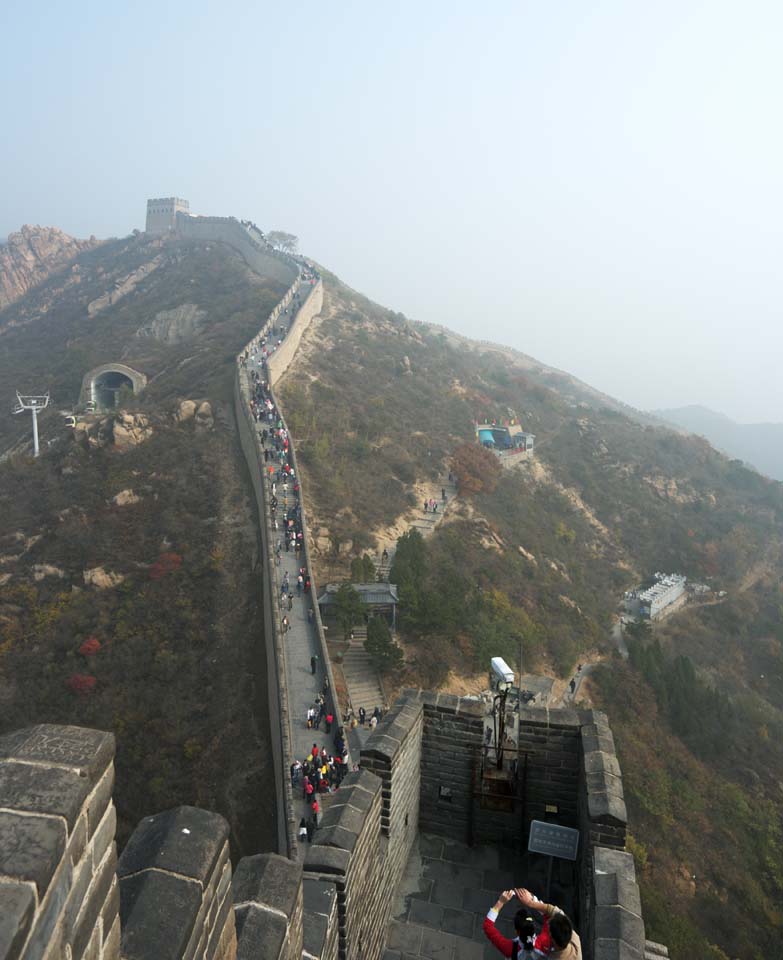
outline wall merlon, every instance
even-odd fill
[[[304,862],[305,873],[312,874],[324,873],[344,876],[347,871],[350,858],[348,851],[334,847],[322,846],[316,841],[308,848]]]
[[[61,725],[41,724],[0,736],[0,760],[14,760],[47,768],[62,768],[70,770],[87,779],[91,789],[113,760],[115,752],[115,740],[112,734],[80,727]]]
[[[120,878],[152,868],[195,880],[204,888],[228,840],[229,827],[226,820],[218,814],[195,807],[182,806],[144,819],[133,833],[120,858],[118,873]]]
[[[592,751],[584,754],[583,767],[585,774],[596,773],[598,774],[603,773],[616,777],[621,777],[621,773],[617,759],[615,754],[602,751]]]

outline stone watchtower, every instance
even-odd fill
[[[189,201],[175,197],[166,198],[148,199],[147,203],[146,224],[145,228],[147,233],[156,235],[168,233],[176,228],[176,218],[178,211],[189,215]]]

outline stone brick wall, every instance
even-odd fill
[[[387,712],[361,752],[361,769],[372,771],[381,781],[381,833],[386,840],[384,872],[387,884],[393,888],[397,887],[403,875],[418,829],[421,782],[421,756],[424,715],[423,705],[417,696],[409,695],[403,697]]]
[[[476,787],[475,779],[483,738],[483,722],[484,706],[479,702],[446,694],[435,694],[428,692],[414,692],[423,704],[423,720],[420,809],[419,824],[422,831],[450,837],[468,843],[473,843],[475,793]]]
[[[595,846],[590,891],[590,908],[586,913],[588,920],[587,929],[583,930],[582,940],[588,960],[645,960],[645,930],[642,916],[639,890],[636,880],[632,854],[616,849]]]
[[[133,833],[120,858],[117,870],[120,888],[121,950],[123,960],[198,958],[205,960],[228,960],[237,954],[231,894],[231,867],[228,841],[229,825],[220,815],[193,807],[182,806],[144,819]]]
[[[237,960],[301,960],[303,947],[303,889],[301,864],[274,854],[264,854],[244,858],[239,862],[232,886],[238,943]]]
[[[280,591],[273,553],[274,537],[266,482],[259,469],[263,459],[263,450],[248,403],[250,392],[247,370],[238,364],[235,385],[235,407],[241,446],[248,466],[258,511],[262,550],[262,573],[259,585],[264,610],[265,644],[267,666],[270,730],[275,768],[279,773],[276,784],[278,832],[278,852],[294,857],[299,854],[296,836],[298,821],[295,815],[290,780],[287,773],[293,758],[291,743],[286,677],[285,645],[277,610],[277,601]],[[315,626],[320,646],[319,655],[332,691],[335,687],[319,610],[315,605]],[[251,343],[259,341],[277,321],[283,309],[290,303],[297,285],[296,281],[277,305]],[[322,285],[320,280],[309,292],[297,316],[303,312],[311,319],[319,311],[322,300]],[[302,507],[302,523],[304,538],[304,562],[310,573],[313,596],[317,595],[317,585],[311,564],[306,514]],[[298,476],[298,464],[292,447],[291,461]],[[337,714],[339,706],[329,698],[332,710]],[[287,344],[288,337],[273,356],[277,355]],[[285,423],[282,411],[278,408],[280,417]]]
[[[305,924],[303,946],[304,953],[315,960],[337,960],[339,944],[338,896],[336,883],[325,878],[315,879],[305,875],[303,882]]]
[[[323,303],[323,284],[319,279],[312,288],[310,294],[298,313],[283,342],[269,359],[267,365],[270,386],[274,387],[281,377],[287,370],[298,348],[302,338],[314,317],[320,313]]]
[[[306,878],[334,883],[337,891],[338,953],[339,960],[379,960],[383,951],[386,924],[394,891],[386,875],[386,844],[381,842],[382,781],[368,770],[347,775],[339,792],[329,797],[315,841],[307,851],[304,867]]]
[[[321,960],[380,960],[393,899],[415,835],[417,809],[422,829],[455,837],[461,828],[467,838],[487,829],[476,807],[471,773],[481,749],[484,706],[473,700],[407,690],[368,740],[362,755],[363,770],[347,775],[340,791],[325,798],[322,822],[302,864],[270,853],[240,860],[232,885],[227,823],[219,815],[186,806],[144,819],[132,836],[117,865],[114,838],[116,819],[112,802],[114,740],[109,734],[72,727],[39,726],[0,737],[0,960],[48,960],[68,956],[76,960],[248,960],[256,957],[295,960],[304,955]],[[583,839],[579,865],[578,918],[586,960],[644,960],[645,932],[632,857],[623,849],[626,823],[620,773],[606,716],[596,711],[524,710],[521,717],[520,750],[528,755],[529,808],[524,821],[546,816],[543,802],[558,806],[556,821],[578,825]],[[439,794],[444,783],[451,787],[451,799]]]
[[[590,711],[585,716],[581,728],[580,751],[580,770],[579,815],[580,825],[591,844],[625,849],[627,817],[620,766],[616,756],[614,740],[606,714],[596,711]]]
[[[269,276],[279,281],[290,283],[296,272],[292,267],[293,260],[268,247],[263,246],[252,238],[236,218],[230,217],[201,217],[178,213],[176,217],[176,233],[183,238],[204,241],[222,242],[231,246],[240,253],[251,268],[263,276]]]
[[[36,960],[44,956],[114,960],[120,956],[120,927],[116,876],[115,811],[111,796],[114,779],[114,739],[110,734],[68,726],[40,725],[0,737],[0,959],[5,960]]]
[[[580,719],[576,711],[561,709],[526,708],[519,712],[519,774],[522,779],[525,796],[525,818],[524,835],[528,836],[530,820],[548,820],[546,805],[558,807],[554,820],[563,825],[578,828],[578,805],[580,770]]]
[[[267,699],[269,715],[271,748],[274,762],[277,823],[277,852],[290,856],[296,849],[296,829],[298,821],[294,812],[290,778],[287,774],[293,755],[290,739],[289,713],[285,677],[285,661],[284,640],[276,612],[279,593],[274,576],[275,570],[271,518],[266,497],[266,486],[259,469],[259,457],[264,461],[255,424],[247,404],[247,376],[245,370],[238,368],[235,383],[235,408],[240,442],[248,467],[258,513],[261,545],[260,572],[258,587],[264,615],[264,635],[257,640],[263,647],[267,665]]]

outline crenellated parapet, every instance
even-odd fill
[[[262,957],[274,960],[382,960],[389,917],[420,834],[444,836],[449,842],[511,850],[524,848],[529,823],[556,809],[556,821],[580,830],[574,913],[587,958],[644,960],[644,925],[632,856],[624,850],[625,820],[621,777],[606,716],[594,711],[524,709],[520,715],[518,758],[527,774],[521,809],[483,809],[476,779],[482,753],[486,706],[479,700],[408,689],[386,715],[361,751],[361,769],[348,775],[337,792],[324,796],[319,830],[296,859],[269,853],[240,859],[232,878],[227,823],[218,814],[184,806],[143,819],[117,862],[114,838],[116,821],[112,800],[114,741],[110,734],[75,727],[39,726],[0,737],[0,960],[28,960],[61,957],[142,960],[229,960]]]
[[[5,960],[36,960],[41,957],[104,958],[111,960],[120,956],[120,925],[115,836],[117,816],[112,802],[114,739],[111,734],[69,726],[40,725],[0,737],[0,959]]]

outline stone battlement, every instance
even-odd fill
[[[522,718],[518,757],[528,773],[521,811],[484,810],[474,781],[483,750],[484,705],[475,700],[408,689],[385,716],[361,753],[361,769],[347,776],[338,792],[325,797],[321,824],[301,861],[269,853],[241,859],[233,876],[228,851],[228,825],[220,815],[186,806],[143,819],[117,862],[114,836],[116,821],[112,799],[114,741],[110,734],[75,727],[39,726],[0,737],[0,960],[58,957],[142,960],[228,960],[251,957],[380,960],[384,953],[387,924],[419,831],[467,844],[497,844],[506,851],[523,848],[529,820],[541,818],[543,803],[558,806],[557,821],[581,831],[573,916],[588,958],[644,960],[644,929],[632,857],[624,850],[625,820],[621,778],[606,717],[594,711],[526,709]],[[476,890],[482,885],[478,866]]]

